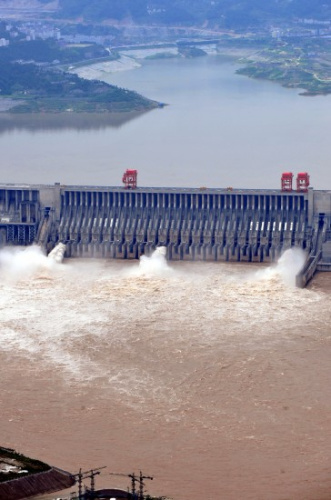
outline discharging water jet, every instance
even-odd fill
[[[39,272],[52,269],[58,264],[62,262],[65,250],[65,244],[59,243],[50,253],[47,257],[39,245],[33,245],[29,247],[6,247],[0,251],[0,272],[3,278],[15,281],[28,278]]]
[[[142,255],[140,258],[138,270],[138,274],[141,275],[141,274],[149,276],[154,275],[163,275],[167,274],[173,270],[169,266],[166,259],[166,255],[167,249],[163,246],[159,246],[150,256]]]
[[[58,243],[54,248],[48,255],[48,258],[51,259],[57,263],[61,263],[63,261],[64,255],[66,249],[66,245],[62,243]]]
[[[285,251],[280,257],[275,265],[267,268],[263,270],[258,271],[255,276],[259,279],[264,279],[268,280],[280,278],[286,285],[295,286],[296,284],[296,277],[300,272],[303,268],[306,261],[307,256],[305,252],[300,248],[290,248]]]
[[[306,253],[300,248],[292,248],[287,250],[282,254],[277,263],[276,268],[276,272],[280,275],[282,279],[285,283],[290,285],[295,286],[296,282],[296,277],[302,270],[306,261],[307,257]]]

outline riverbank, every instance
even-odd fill
[[[125,55],[121,55],[118,59],[111,61],[92,63],[84,66],[76,67],[70,69],[70,73],[75,74],[82,78],[89,80],[102,80],[102,76],[105,74],[109,74],[114,73],[121,71],[126,71],[141,67],[141,65],[136,60],[131,57]]]
[[[290,65],[277,62],[265,62],[253,61],[246,66],[237,70],[237,74],[247,76],[256,79],[260,79],[267,80],[279,83],[286,88],[296,88],[305,89],[299,94],[305,96],[309,96],[326,95],[331,94],[331,78],[322,80],[318,77],[312,69],[301,68],[292,64]]]
[[[308,96],[319,95],[326,95],[331,93],[331,52],[322,40],[313,41],[315,52],[310,52],[305,40],[297,41],[295,48],[291,41],[281,42],[268,39],[261,41],[254,41],[254,39],[237,39],[218,42],[213,45],[194,47],[194,43],[188,47],[181,48],[177,45],[152,48],[126,49],[120,52],[117,60],[98,62],[72,68],[71,72],[83,78],[90,80],[96,79],[101,80],[107,79],[109,75],[124,71],[129,71],[141,67],[143,61],[159,59],[180,58],[186,59],[203,55],[216,55],[231,59],[242,65],[235,73],[252,78],[267,80],[276,82],[287,88],[303,89],[302,95]]]
[[[217,41],[213,44],[208,43],[205,45],[198,44],[196,47],[193,41],[192,44],[161,44],[150,47],[127,47],[117,52],[118,57],[108,61],[91,61],[87,64],[72,65],[69,69],[70,73],[75,74],[82,78],[90,80],[97,79],[102,80],[109,75],[124,71],[128,71],[140,68],[144,61],[157,60],[164,60],[176,58],[181,59],[189,59],[198,58],[202,56],[217,55],[223,55],[223,51],[218,52],[217,47]],[[243,50],[236,51],[231,49],[224,52],[224,56],[232,59],[249,56],[252,52]]]
[[[102,81],[106,75],[140,68],[144,60],[164,59],[176,57],[185,57],[174,44],[173,46],[166,45],[161,47],[143,48],[128,48],[119,52],[118,58],[110,61],[91,62],[91,63],[84,65],[74,65],[69,69],[70,73],[75,74],[82,78],[90,80],[97,79]]]
[[[247,76],[251,78],[267,80],[278,83],[287,88],[304,89],[299,95],[309,96],[326,95],[331,94],[331,46],[328,40],[322,38],[308,39],[304,39],[272,40],[266,41],[263,47],[251,52],[251,54],[241,57],[240,62],[244,65],[236,71],[237,74]]]

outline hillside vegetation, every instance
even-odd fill
[[[62,47],[53,40],[37,40],[28,42],[20,41],[11,43],[8,47],[0,47],[0,97],[10,98],[10,102],[16,104],[10,111],[15,113],[32,112],[114,112],[141,111],[151,109],[157,106],[156,102],[147,99],[135,92],[113,86],[100,81],[91,81],[80,78],[76,75],[61,70],[58,65],[85,61],[90,58],[110,60],[114,58],[101,46],[94,44],[78,47],[66,46]]]
[[[15,99],[17,104],[11,112],[61,112],[65,111],[76,112],[109,112],[140,111],[156,107],[157,103],[144,98],[135,92],[130,91],[113,86],[100,81],[91,81],[82,79],[73,74],[57,71],[50,71],[32,64],[24,64],[10,63],[3,66],[0,75],[0,95],[8,96]]]
[[[103,21],[109,19],[121,21],[128,20],[138,23],[151,23],[169,25],[204,25],[208,24],[226,28],[236,28],[260,25],[267,22],[288,21],[297,18],[312,18],[326,20],[331,19],[331,3],[324,0],[224,0],[96,0],[59,0],[59,8],[58,15],[63,18],[82,18],[87,21]]]

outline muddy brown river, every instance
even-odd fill
[[[163,495],[179,500],[329,500],[331,496],[331,326],[331,274],[318,274],[307,290],[293,287],[295,271],[302,256],[291,253],[277,265],[271,267],[251,264],[167,262],[160,253],[139,262],[71,260],[58,264],[45,257],[36,248],[23,251],[0,253],[0,360],[1,444],[72,472],[107,466],[97,478],[97,487],[129,487],[129,478],[107,474],[140,472],[155,478],[146,482],[147,490],[152,495]]]

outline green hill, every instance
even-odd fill
[[[8,46],[0,48],[0,97],[10,98],[10,102],[17,104],[10,110],[15,113],[38,112],[95,112],[100,113],[113,112],[143,111],[158,107],[157,103],[146,98],[133,91],[122,89],[104,82],[86,80],[60,69],[59,63],[67,65],[78,61],[83,64],[89,58],[108,61],[114,58],[100,46],[93,44],[79,47],[62,47],[53,40],[37,40],[28,42],[21,41],[12,43]]]
[[[141,111],[154,108],[159,104],[147,99],[135,92],[113,86],[100,81],[84,80],[73,74],[57,71],[53,71],[31,64],[8,63],[3,65],[0,76],[0,95],[14,99],[18,103],[11,112],[61,112],[65,111],[76,112],[116,112]]]
[[[63,18],[82,18],[87,21],[95,22],[110,19],[114,19],[119,21],[128,20],[138,23],[149,23],[167,25],[198,25],[207,24],[227,28],[236,28],[260,25],[266,23],[278,21],[288,21],[298,18],[312,18],[322,20],[331,20],[331,3],[324,0],[223,0],[99,0],[59,0],[59,15]]]

